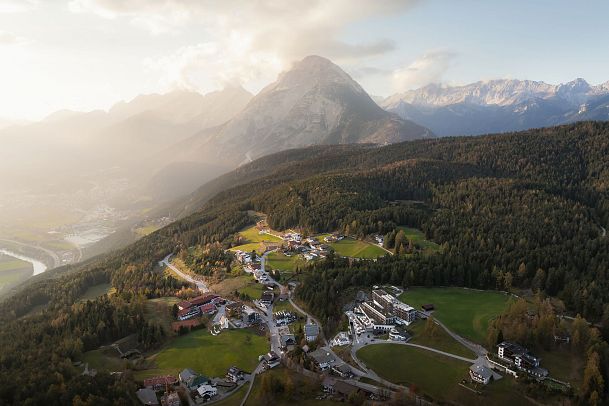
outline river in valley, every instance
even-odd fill
[[[46,271],[47,267],[44,263],[40,261],[5,249],[0,249],[0,253],[15,258],[31,263],[34,271],[33,275],[37,275],[42,273]]]

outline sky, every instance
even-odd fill
[[[529,79],[561,84],[581,76],[592,84],[609,81],[609,23],[609,2],[603,0],[579,2],[554,0],[222,0],[0,0],[0,118],[36,120],[60,109],[84,111],[107,108],[121,100],[129,100],[140,94],[165,92],[177,89],[195,90],[204,93],[232,85],[240,85],[255,93],[300,59],[311,54],[325,56],[341,66],[372,95],[385,96],[434,83],[455,85],[496,78]]]

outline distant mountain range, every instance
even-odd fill
[[[554,85],[536,81],[503,79],[503,80],[482,81],[462,86],[445,86],[434,84],[391,96],[379,103],[383,108],[427,127],[439,136],[472,135],[522,130],[532,128],[550,126],[584,120],[609,120],[609,82],[592,86],[581,78],[564,84]]]
[[[210,155],[222,161],[241,164],[267,154],[287,149],[326,144],[369,143],[386,144],[429,137],[433,134],[427,129],[380,108],[362,88],[362,87],[340,68],[327,59],[317,56],[309,56],[294,65],[291,70],[283,73],[276,81],[265,88],[248,103],[244,110],[220,127],[200,132],[175,149],[198,155]]]

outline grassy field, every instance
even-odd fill
[[[499,292],[481,291],[459,288],[412,288],[400,295],[400,300],[418,309],[424,304],[431,303],[435,305],[434,317],[456,333],[483,345],[487,333],[488,323],[505,309],[509,300],[508,296]]]
[[[424,333],[425,325],[425,321],[418,321],[409,327],[408,326],[408,331],[413,337],[409,342],[426,346],[450,353],[473,359],[476,358],[475,354],[455,340],[443,329],[439,326],[436,326],[435,333],[430,337]]]
[[[26,280],[33,275],[33,267],[31,263],[2,254],[0,254],[0,291],[13,285]]]
[[[234,365],[248,372],[253,371],[258,363],[258,356],[268,352],[268,342],[266,337],[256,335],[248,330],[226,330],[217,336],[213,336],[206,330],[198,330],[174,339],[158,353],[150,358],[155,364],[157,368],[137,372],[136,376],[138,379],[165,374],[172,374],[177,375],[183,368],[190,368],[209,377],[215,377],[224,376],[228,368]]]
[[[255,251],[259,254],[262,254],[261,245],[258,241],[253,243],[248,243],[237,246],[230,248],[230,251],[238,251],[238,250],[246,252],[250,252]]]
[[[88,300],[94,300],[97,298],[106,294],[112,294],[114,290],[110,283],[104,283],[102,284],[94,285],[88,288],[85,293],[80,296],[79,301],[84,302]]]
[[[168,335],[171,331],[171,325],[174,320],[171,313],[172,306],[180,301],[180,299],[173,297],[164,297],[147,300],[145,303],[144,312],[145,310],[145,317],[150,320],[153,320],[162,325]]]
[[[422,247],[424,253],[428,254],[438,252],[441,248],[439,245],[433,242],[426,239],[426,237],[422,231],[414,228],[404,227],[399,227],[397,228],[403,230],[407,238],[413,241],[418,246]]]
[[[340,241],[328,244],[335,250],[337,254],[345,257],[362,258],[370,259],[371,258],[377,258],[388,254],[387,252],[377,245],[363,241],[349,238],[345,238]]]
[[[267,256],[266,263],[269,267],[269,269],[278,270],[281,276],[281,280],[284,281],[293,277],[297,268],[305,265],[306,263],[305,259],[302,256],[298,255],[287,256],[282,253],[278,252],[272,252]]]
[[[105,350],[97,349],[99,350],[88,351],[82,355],[82,363],[89,363],[89,368],[97,369],[99,371],[104,371],[111,372],[122,371],[125,369],[126,361],[119,358],[117,352],[114,350]]]
[[[265,234],[259,234],[258,229],[254,226],[253,226],[239,232],[239,234],[243,237],[249,242],[282,242],[282,239],[273,235]]]
[[[460,386],[459,383],[468,376],[468,363],[427,351],[410,347],[388,344],[378,344],[365,347],[358,351],[357,356],[382,377],[392,382],[408,386],[414,385],[420,392],[434,399],[462,405],[481,404],[503,405],[507,406],[533,404],[521,395],[522,391],[515,380],[506,377],[485,387],[482,395],[477,395]]]

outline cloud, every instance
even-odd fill
[[[394,89],[398,91],[403,91],[424,86],[428,84],[441,81],[444,74],[450,67],[453,63],[456,56],[454,52],[442,50],[438,50],[424,54],[406,67],[397,69],[393,72],[392,77]]]
[[[210,85],[224,82],[245,83],[267,79],[273,80],[277,73],[286,68],[294,61],[311,54],[319,54],[339,63],[354,63],[368,57],[383,55],[394,50],[397,46],[393,41],[382,38],[353,42],[343,39],[344,29],[361,20],[405,12],[417,4],[419,0],[314,0],[302,1],[266,0],[247,1],[229,0],[220,1],[210,0],[72,0],[69,5],[71,11],[78,13],[94,13],[103,18],[112,19],[125,19],[135,26],[143,28],[155,35],[178,32],[194,27],[204,27],[205,34],[201,42],[182,47],[172,54],[145,61],[149,69],[165,71],[163,82],[173,82],[180,86],[195,87],[200,90],[211,90]]]
[[[36,0],[0,0],[0,13],[12,13],[25,12],[30,11],[38,7],[40,1]]]
[[[23,44],[27,42],[24,38],[20,37],[8,32],[4,31],[0,31],[0,46],[6,46],[19,45]]]

